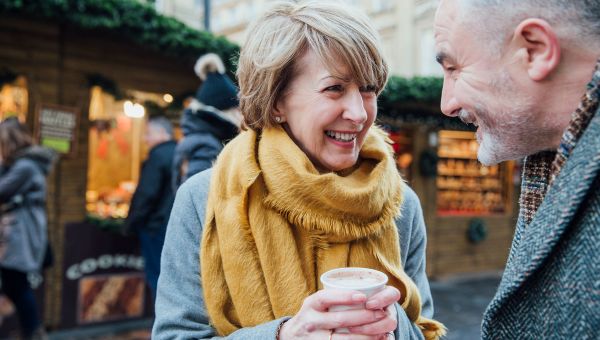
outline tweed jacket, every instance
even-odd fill
[[[506,269],[498,290],[484,316],[482,328],[482,339],[600,339],[600,109],[591,121],[547,193],[531,223],[525,223],[523,216],[519,217]]]

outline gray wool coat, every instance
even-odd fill
[[[546,195],[529,226],[519,219],[505,272],[498,290],[484,316],[482,331],[482,339],[600,339],[600,110],[598,110]]]
[[[46,193],[46,176],[50,169],[54,155],[51,150],[40,147],[32,147],[25,150],[10,167],[2,166],[0,170],[0,266],[24,272],[35,272],[40,269],[45,253],[47,242],[47,221],[45,209]]]
[[[211,327],[204,303],[201,283],[199,255],[211,170],[207,170],[194,176],[184,183],[178,190],[168,226],[161,259],[161,269],[155,306],[156,317],[153,328],[152,339],[162,340],[167,339],[209,339],[218,338],[215,330]],[[426,240],[425,227],[421,207],[417,196],[409,187],[405,186],[403,204],[401,210],[402,215],[396,222],[400,238],[401,258],[406,274],[412,278],[420,292],[422,307],[422,316],[433,318],[433,307],[429,284],[425,271],[425,256]],[[227,339],[252,340],[275,339],[277,328],[286,318],[281,318],[253,327],[243,328],[229,335]],[[395,334],[397,339],[423,339],[423,335],[417,326],[410,321],[402,308],[396,304],[398,324]]]

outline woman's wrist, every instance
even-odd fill
[[[276,340],[280,340],[282,339],[281,337],[282,329],[284,325],[289,319],[284,319],[279,325],[276,331],[275,338]]]

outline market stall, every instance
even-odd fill
[[[434,278],[467,273],[476,273],[503,270],[516,224],[519,177],[518,168],[515,162],[506,162],[488,167],[482,166],[477,160],[477,143],[474,132],[456,118],[452,119],[442,115],[435,103],[400,105],[386,112],[380,113],[379,121],[389,132],[396,154],[396,163],[401,173],[420,198],[427,226],[428,242],[427,267],[429,275]]]
[[[30,128],[39,143],[56,150],[61,156],[49,177],[47,206],[49,238],[55,257],[54,265],[37,278],[44,323],[50,330],[109,323],[151,316],[152,304],[144,284],[141,260],[136,237],[122,235],[118,225],[127,214],[130,199],[137,184],[140,165],[147,153],[143,140],[145,121],[149,115],[160,113],[177,122],[183,100],[199,86],[199,80],[193,71],[194,62],[202,53],[217,52],[228,63],[239,48],[222,38],[216,38],[209,33],[195,31],[174,20],[160,16],[150,7],[137,2],[112,2],[80,1],[76,3],[58,2],[10,2],[0,4],[0,119],[15,115]],[[0,327],[0,339],[10,333],[10,329]],[[7,310],[0,296],[0,314]]]

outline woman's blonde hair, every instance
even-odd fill
[[[388,79],[388,67],[382,56],[378,34],[365,15],[346,5],[329,1],[282,2],[274,5],[251,24],[247,32],[247,40],[242,47],[237,72],[240,89],[240,108],[244,117],[246,127],[256,130],[276,125],[272,112],[295,74],[294,65],[307,50],[313,51],[333,75],[346,78],[349,74],[339,74],[341,63],[357,83],[363,85],[374,85],[378,95],[383,89]]]

